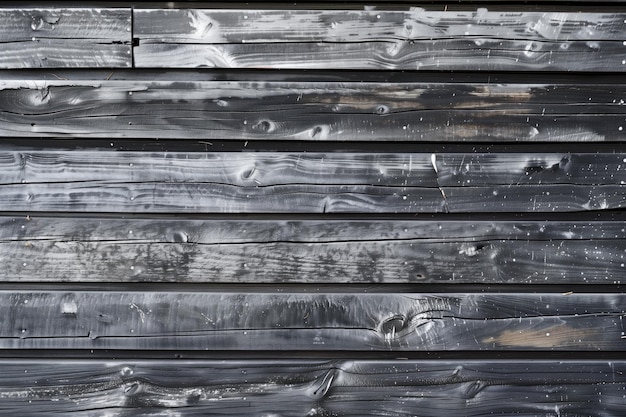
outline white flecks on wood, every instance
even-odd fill
[[[96,8],[73,8],[35,9],[21,8],[19,9],[0,9],[0,40],[3,52],[0,56],[0,68],[6,69],[23,68],[120,68],[132,66],[131,8],[100,9]]]
[[[311,69],[338,68],[352,69],[470,70],[625,71],[621,61],[626,59],[626,49],[622,43],[626,29],[624,13],[501,12],[480,8],[474,11],[438,11],[412,8],[408,11],[304,10],[134,10],[134,35],[140,44],[134,49],[137,67],[308,68]]]

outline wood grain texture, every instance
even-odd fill
[[[210,361],[181,361],[15,360],[0,362],[0,415],[22,414],[41,416],[63,415],[78,416],[108,415],[159,416],[255,415],[292,417],[309,416],[377,416],[382,415],[431,417],[503,415],[564,416],[618,416],[623,411],[626,365],[625,361],[404,361],[400,360],[378,361],[350,360],[324,361],[260,361],[256,360]]]
[[[0,68],[56,68],[79,67],[87,68],[104,67],[132,67],[131,10],[122,8],[112,9],[86,8],[82,9],[34,9],[22,8],[20,9],[0,9],[0,42],[3,52],[0,56]]]
[[[175,81],[141,79],[141,73],[137,73],[137,79],[131,80],[47,80],[43,78],[7,79],[0,81],[0,136],[25,137],[136,138],[275,140],[410,141],[532,142],[623,141],[626,136],[623,106],[626,99],[626,86],[615,84],[539,84],[329,82]]]
[[[417,7],[407,11],[206,10],[134,10],[134,36],[140,44],[135,48],[135,64],[139,67],[297,68],[390,69],[417,70],[479,70],[614,71],[623,72],[626,68],[626,47],[622,44],[626,28],[626,15],[619,13],[599,13],[491,12],[482,7],[472,12],[450,11],[428,11]]]
[[[623,319],[626,306],[626,294],[524,294],[502,293],[495,294],[469,293],[460,294],[374,293],[300,293],[267,289],[271,292],[260,292],[100,291],[0,291],[0,349],[35,349],[266,350],[353,350],[431,351],[446,350],[511,350],[624,351],[626,347]]]
[[[516,211],[563,212],[622,208],[626,206],[624,154],[605,153],[593,154],[451,154],[291,153],[269,152],[240,153],[198,152],[124,152],[105,150],[71,150],[22,151],[8,148],[0,151],[0,210],[89,212],[94,211],[129,212],[232,213],[236,212],[313,213],[348,212],[354,213],[469,212],[512,212]]]
[[[28,217],[0,217],[0,280],[4,282],[147,282],[240,283],[427,283],[564,284],[564,292],[568,291],[566,284],[622,284],[625,270],[626,235],[624,222],[462,221],[445,221],[233,220],[159,220],[91,218]]]

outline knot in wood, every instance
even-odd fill
[[[406,318],[402,315],[395,315],[389,318],[388,318],[382,322],[380,326],[380,330],[386,339],[395,339],[399,333],[401,333],[404,328],[406,324]]]

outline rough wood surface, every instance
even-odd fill
[[[2,360],[0,364],[0,415],[53,415],[90,416],[108,413],[137,416],[278,415],[286,417],[317,416],[371,416],[386,415],[420,417],[444,416],[527,415],[547,417],[556,416],[618,416],[623,410],[623,398],[626,387],[626,363],[622,361],[405,361],[401,360],[379,361],[353,360],[319,361],[187,361],[150,361]]]
[[[0,44],[3,52],[0,56],[0,68],[51,68],[84,67],[88,68],[103,67],[132,67],[131,10],[127,8],[107,9],[90,8],[76,9],[34,9],[22,8],[20,9],[0,9]]]
[[[625,270],[626,235],[624,222],[489,221],[294,220],[222,220],[74,218],[28,217],[0,217],[0,279],[4,282],[158,282],[229,283],[428,283],[451,284],[471,283],[522,284],[622,284]]]
[[[429,11],[413,7],[410,11],[264,10],[134,10],[134,36],[140,44],[135,48],[135,62],[138,67],[311,68],[438,70],[464,70],[625,71],[626,47],[622,44],[626,28],[626,13],[491,12],[483,7],[471,12],[453,11]]]
[[[355,10],[248,10],[255,5],[208,5],[235,9],[144,10],[83,8],[0,9],[0,293],[0,415],[257,416],[479,416],[612,417],[624,414],[626,362],[618,358],[626,349],[626,294],[620,291],[626,265],[626,178],[625,127],[626,9],[603,4],[581,6],[516,4],[517,12],[503,0],[499,12],[471,5],[431,4],[429,11],[400,4]],[[116,360],[112,358],[178,358],[182,352],[198,360]],[[483,213],[476,216],[418,216],[411,213]],[[565,215],[550,212],[613,210],[612,212]],[[588,142],[610,142],[593,149]],[[307,215],[337,212],[342,216]]]
[[[235,292],[123,291],[5,291],[0,291],[0,349],[84,349],[281,350],[366,350],[428,351],[433,350],[511,350],[624,351],[626,347],[623,319],[626,306],[626,294],[565,294],[467,293],[462,294],[372,293],[314,293],[281,291],[273,292]]]
[[[269,152],[232,153],[194,152],[123,152],[107,150],[48,150],[44,151],[12,150],[0,150],[0,207],[1,211],[136,212],[224,213],[243,212],[289,212],[312,213],[347,212],[409,213],[414,212],[512,212],[517,211],[558,212],[625,208],[626,198],[623,191],[626,175],[624,154],[603,153],[599,154],[451,154],[291,153]]]
[[[0,80],[0,136],[39,137],[215,139],[274,140],[410,141],[533,142],[623,141],[626,136],[623,106],[626,99],[626,86],[615,84],[516,84],[459,83],[295,82],[163,80],[142,79],[139,72],[134,80],[75,80],[35,78]]]

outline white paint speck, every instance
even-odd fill
[[[74,301],[70,301],[68,302],[63,302],[61,308],[62,315],[63,314],[76,314],[77,312],[77,305]]]

